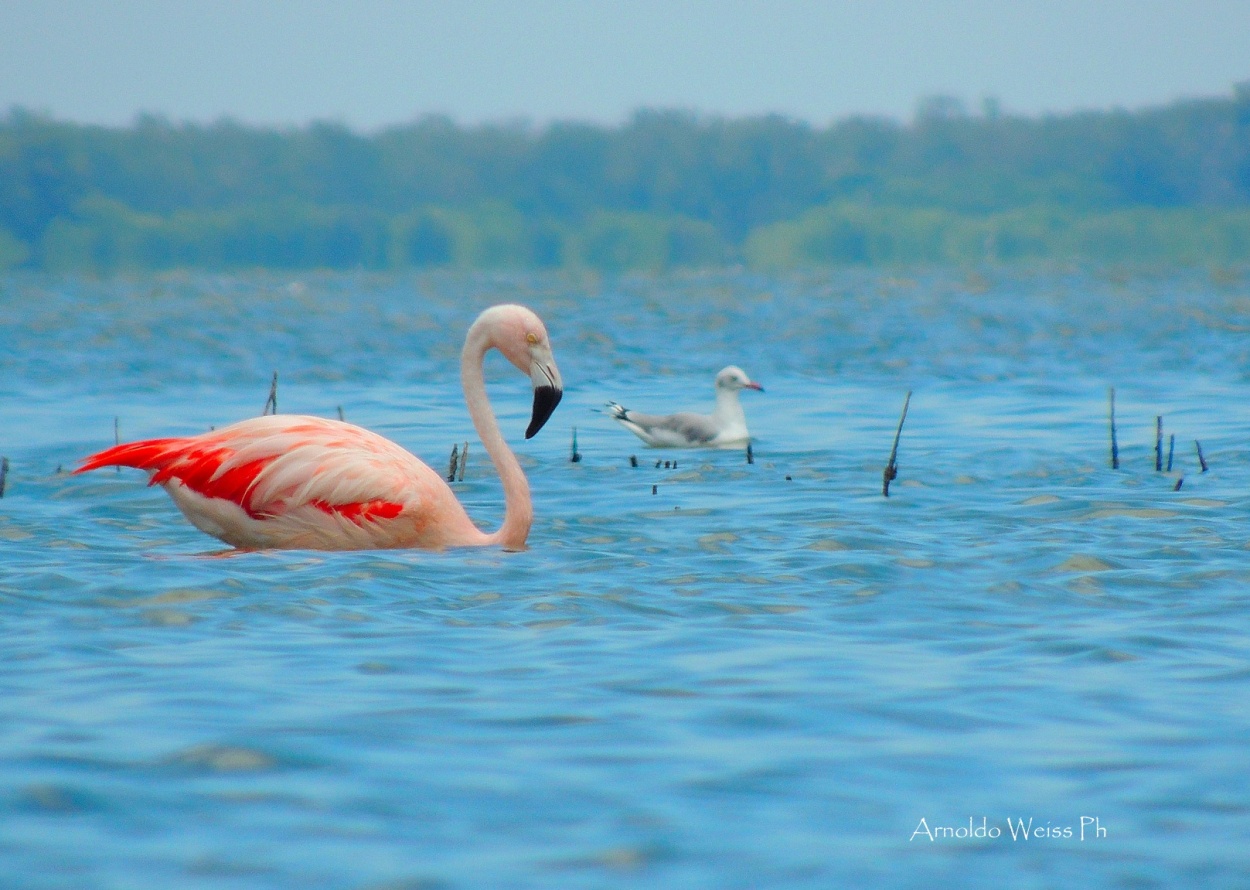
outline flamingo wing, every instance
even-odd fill
[[[115,465],[141,468],[151,473],[150,484],[162,484],[186,516],[199,528],[237,547],[311,547],[319,549],[351,549],[410,546],[445,546],[437,527],[449,533],[463,532],[465,524],[476,531],[445,484],[432,470],[404,449],[382,437],[352,424],[312,417],[281,415],[255,418],[194,437],[146,440],[113,447],[87,458],[77,472]],[[429,520],[441,516],[433,529]]]

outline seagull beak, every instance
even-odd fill
[[[534,362],[531,367],[531,380],[534,391],[534,396],[531,421],[525,433],[525,439],[532,438],[546,423],[560,402],[563,394],[561,377],[554,363]]]
[[[757,382],[752,381],[745,384],[744,388],[755,390],[760,392],[764,392],[764,388]]]

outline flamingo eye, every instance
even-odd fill
[[[531,345],[536,345],[539,341],[538,336],[532,332],[526,333],[526,338],[527,342]]]

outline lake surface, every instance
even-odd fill
[[[864,273],[767,279],[742,273],[619,279],[529,276],[207,275],[117,279],[0,278],[0,452],[11,462],[0,512],[0,888],[828,887],[837,885],[1070,887],[1246,886],[1250,849],[1250,280],[1238,273],[1113,274],[987,270],[902,277]],[[194,529],[137,470],[66,474],[85,454],[122,440],[192,433],[260,413],[276,369],[280,411],[345,417],[391,437],[441,471],[454,443],[471,442],[466,480],[453,486],[475,519],[493,529],[502,517],[502,491],[466,416],[458,381],[458,349],[477,310],[500,301],[526,302],[545,318],[567,388],[563,404],[537,438],[524,442],[530,386],[496,354],[487,363],[492,400],[530,478],[537,513],[528,551],[217,554],[222,545]],[[767,388],[743,394],[755,452],[651,451],[596,410],[609,398],[643,411],[710,407],[714,372],[735,362]],[[880,494],[883,470],[907,391],[913,391],[889,499]],[[1155,471],[1155,416],[1175,442],[1172,473]],[[1109,468],[1108,388],[1115,386],[1121,469]],[[573,426],[582,461],[569,461]]]

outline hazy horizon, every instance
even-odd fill
[[[1007,114],[1034,116],[1116,108],[1138,109],[1190,98],[1225,96],[1250,77],[1244,35],[1250,32],[1250,4],[1213,0],[1184,4],[1169,2],[1022,2],[1007,5],[978,0],[934,4],[903,0],[875,4],[642,2],[627,4],[543,0],[520,7],[497,0],[456,5],[363,0],[349,8],[324,0],[268,3],[254,7],[213,0],[109,2],[82,0],[29,4],[0,0],[0,110],[19,108],[78,123],[128,126],[144,114],[192,124],[228,119],[260,127],[287,127],[332,120],[366,133],[443,114],[464,126],[522,121],[540,127],[560,120],[617,125],[641,108],[680,109],[714,118],[777,114],[819,126],[860,114],[910,121],[919,102],[931,96],[954,96],[973,114],[990,98]]]

